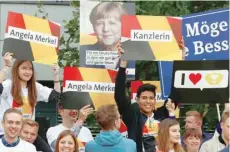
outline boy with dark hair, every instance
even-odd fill
[[[149,84],[145,84],[140,87],[137,92],[136,103],[132,104],[130,100],[127,98],[125,89],[126,79],[126,72],[127,61],[121,61],[119,70],[116,78],[115,87],[115,99],[118,106],[119,111],[122,116],[122,118],[128,129],[128,137],[136,142],[138,152],[155,152],[156,140],[159,124],[163,119],[170,117],[175,119],[175,105],[170,101],[164,104],[164,106],[157,109],[155,109],[156,99],[155,100],[156,94],[156,86]]]

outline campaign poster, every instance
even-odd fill
[[[182,32],[181,28],[182,24],[181,18],[177,17],[161,16],[152,16],[130,15],[122,15],[122,33],[124,36],[125,40],[122,45],[122,47],[124,50],[124,54],[122,57],[127,60],[136,60],[155,61],[153,60],[160,61],[165,61],[182,60],[182,52],[180,51],[179,44],[182,36]]]
[[[51,65],[57,63],[58,57],[59,46],[60,32],[60,25],[54,22],[47,20],[19,13],[13,12],[9,12],[8,15],[7,22],[5,30],[5,35],[2,54],[3,56],[7,52],[13,53],[13,57],[17,59],[24,60],[34,61],[38,63],[47,64]]]
[[[183,17],[182,24],[183,35],[184,39],[184,43],[186,47],[186,60],[229,60],[229,9],[217,9],[219,10],[214,10],[200,13],[192,14]]]
[[[113,70],[119,68],[120,61],[120,57],[117,48],[118,42],[123,43],[123,36],[121,32],[122,23],[121,20],[121,16],[125,14],[135,14],[135,3],[119,2],[107,2],[85,1],[81,1],[80,4],[81,9],[80,10],[80,66],[84,67],[101,68],[111,69]],[[135,61],[129,61],[127,68],[127,74],[128,78],[135,79]]]
[[[173,68],[173,78],[171,94],[171,98],[176,101],[180,103],[186,103],[199,104],[207,103],[211,104],[220,103],[229,103],[229,60],[214,60],[212,61],[174,61]]]
[[[77,109],[80,109],[85,106],[89,104],[90,105],[95,109],[97,110],[100,106],[108,104],[115,104],[114,94],[115,86],[115,80],[117,72],[117,71],[96,68],[74,67],[65,67],[64,70],[64,79],[63,77],[64,82],[63,91],[65,100],[71,101],[75,101],[73,102],[68,102],[71,104],[65,106],[70,109],[74,107]]]
[[[182,26],[185,49],[185,60],[229,60],[229,9],[217,9],[219,10],[214,10],[183,16],[182,21]],[[168,62],[160,61],[158,64],[159,71],[161,84],[162,88],[162,98],[165,99],[169,96],[172,82],[173,62]]]

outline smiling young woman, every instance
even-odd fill
[[[57,140],[56,149],[55,147],[55,152],[78,152],[78,147],[79,149],[77,139],[72,131],[68,130],[66,130],[61,133],[60,134]]]
[[[5,75],[6,75],[11,67],[12,63],[12,53],[7,52],[4,56],[5,65],[0,72],[0,103],[1,101],[0,108],[0,122],[2,119],[3,114],[8,108],[13,108],[17,109],[22,112],[24,118],[35,119],[35,106],[38,101],[42,101],[47,102],[50,100],[58,100],[60,96],[60,87],[58,69],[57,65],[53,66],[54,80],[54,89],[49,88],[42,85],[35,80],[35,73],[33,64],[31,61],[21,60],[16,60],[13,65],[12,70],[12,75],[11,73],[12,78],[4,80]],[[0,126],[0,136],[4,132]]]
[[[166,118],[168,119],[163,120],[160,124],[158,133],[157,146],[157,152],[183,152],[183,149],[181,145],[180,144],[180,129],[179,122],[178,122],[174,119]]]
[[[185,133],[184,136],[183,141],[186,147],[186,152],[198,152],[201,144],[202,138],[202,134],[200,129],[194,128],[187,128]]]

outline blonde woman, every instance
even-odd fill
[[[171,119],[170,118],[163,120],[160,124],[158,134],[157,145],[156,150],[157,148],[157,152],[183,152],[183,149],[181,145],[180,144],[180,130],[179,121],[178,123],[175,119]]]

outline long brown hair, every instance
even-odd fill
[[[72,152],[78,152],[78,144],[77,139],[73,133],[73,132],[69,130],[64,130],[66,131],[61,132],[58,137],[56,142],[55,151],[55,152],[59,152],[59,143],[61,139],[69,135],[70,136],[71,136],[74,141],[75,145],[75,151]]]
[[[21,106],[23,105],[23,100],[21,94],[21,85],[20,80],[21,82],[19,75],[19,66],[25,62],[28,60],[16,60],[14,63],[12,70],[12,87],[11,91],[13,98],[18,105]],[[31,61],[28,61],[29,62],[31,63],[32,67],[33,74],[32,75],[31,79],[27,82],[28,94],[28,98],[30,105],[32,109],[32,113],[33,113],[37,98],[37,93],[35,80],[34,69],[33,65]]]
[[[170,136],[169,129],[171,126],[179,125],[179,121],[178,123],[175,119],[168,119],[170,118],[163,120],[160,124],[158,133],[157,142],[158,149],[163,152],[169,152],[170,150],[169,144],[170,140],[169,141]],[[175,143],[177,144],[174,144],[174,151],[177,152],[183,152],[183,149],[179,143]]]

